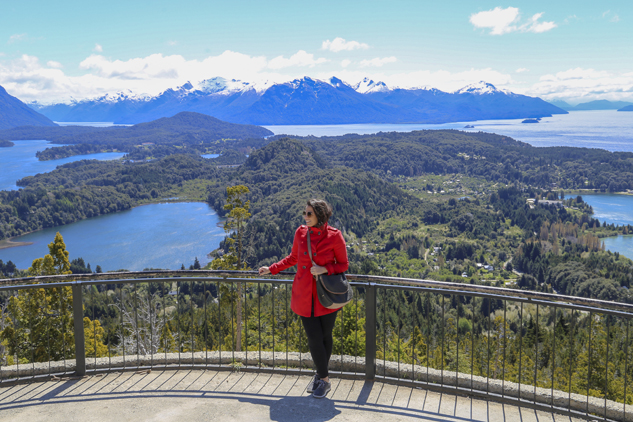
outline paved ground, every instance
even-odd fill
[[[314,399],[304,391],[310,378],[305,376],[200,370],[154,371],[148,374],[116,373],[73,380],[46,381],[0,388],[0,421],[38,422],[103,421],[176,421],[180,422],[207,421],[339,421],[364,422],[409,421],[458,422],[471,421],[550,422],[572,421],[569,417],[496,403],[376,382],[333,379],[332,390],[325,399]]]

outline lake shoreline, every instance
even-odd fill
[[[67,225],[39,230],[23,237],[2,241],[4,245],[11,248],[0,250],[0,256],[5,263],[10,260],[20,269],[25,269],[31,266],[33,259],[39,258],[49,253],[47,245],[54,239],[56,231],[61,233],[71,260],[80,257],[94,268],[98,263],[105,272],[122,268],[138,272],[146,268],[160,268],[177,269],[184,265],[188,267],[197,257],[201,265],[206,265],[209,260],[205,257],[210,251],[215,250],[226,236],[217,213],[207,203],[199,201],[188,201],[179,203],[169,202],[147,204],[122,212],[112,213],[74,222]],[[33,243],[21,248],[15,247],[19,241]]]
[[[203,203],[208,205],[214,212],[216,216],[217,212],[208,202],[204,201],[187,200],[181,201],[175,200],[171,201],[167,199],[162,199],[155,202],[150,202],[136,205],[126,210],[115,211],[111,213],[101,214],[97,217],[115,214],[145,206],[158,204],[181,203]],[[30,234],[45,230],[52,227],[42,228],[43,229],[27,232],[13,237],[0,240],[0,250],[13,248],[23,246],[28,246],[33,244],[33,242],[28,242],[12,241],[14,239]],[[220,220],[215,226],[223,229],[226,218],[218,216]],[[71,224],[88,219],[87,217],[70,223]],[[62,226],[54,226],[57,227],[64,227]],[[93,216],[88,218],[94,218]]]
[[[22,246],[28,246],[33,244],[33,242],[15,242],[11,240],[15,238],[10,238],[8,239],[0,240],[0,250],[12,248]]]
[[[603,195],[633,195],[633,192],[622,191],[618,192],[602,192],[598,189],[582,189],[570,190],[566,190],[562,190],[567,194],[578,194],[583,195],[581,194]]]

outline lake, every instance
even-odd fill
[[[633,224],[633,196],[629,195],[605,194],[583,194],[582,197],[585,202],[592,206],[594,213],[593,218],[597,219],[601,222],[606,222],[609,224],[622,225]],[[633,237],[632,235],[604,238],[605,248],[613,252],[617,252],[633,260]],[[565,198],[575,197],[579,195],[565,195]]]
[[[48,253],[47,245],[53,241],[57,230],[62,234],[71,260],[82,257],[86,263],[90,263],[93,272],[98,264],[105,271],[121,269],[139,271],[145,268],[180,269],[183,263],[187,269],[193,263],[196,256],[202,266],[209,262],[207,254],[218,247],[225,236],[224,230],[217,225],[222,221],[207,203],[166,203],[146,205],[117,213],[104,215],[53,228],[43,230],[14,238],[14,242],[32,242],[32,245],[0,249],[0,258],[5,262],[12,260],[21,270],[30,267],[33,260]]]
[[[16,145],[6,148],[0,148],[0,167],[2,170],[0,173],[0,190],[15,190],[20,188],[16,186],[16,181],[27,176],[31,176],[41,173],[45,173],[54,170],[57,166],[76,161],[86,159],[109,160],[118,159],[124,156],[126,153],[100,153],[76,156],[55,160],[41,161],[35,156],[36,152],[41,151],[53,146],[59,146],[44,140],[33,140],[31,141],[11,141]]]
[[[611,151],[622,151],[633,152],[633,112],[618,112],[614,110],[598,111],[577,111],[564,115],[556,115],[544,118],[538,124],[527,124],[521,123],[523,119],[495,120],[486,120],[471,122],[460,122],[440,124],[364,124],[342,125],[288,125],[264,126],[277,135],[282,134],[305,136],[337,136],[350,133],[367,134],[396,131],[405,132],[416,130],[453,129],[476,132],[481,131],[505,135],[537,147],[560,146],[568,146],[605,149]],[[475,128],[465,129],[465,125],[471,125]]]

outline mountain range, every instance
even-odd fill
[[[44,105],[32,102],[31,107],[54,121],[75,122],[108,121],[124,124],[135,124],[172,116],[183,111],[203,113],[228,122],[261,125],[334,124],[369,123],[438,123],[487,119],[534,118],[568,113],[562,109],[535,97],[530,97],[499,89],[488,83],[480,82],[451,93],[425,88],[405,89],[388,87],[385,83],[366,79],[355,85],[350,85],[335,77],[325,81],[305,77],[284,83],[258,85],[234,79],[230,80],[218,77],[193,84],[189,82],[175,89],[169,89],[156,96],[138,96],[129,92],[63,104]]]
[[[549,102],[554,105],[567,111],[575,111],[598,110],[618,110],[625,107],[629,106],[633,106],[633,103],[630,102],[620,101],[596,100],[579,104],[575,106],[573,106],[561,100],[554,100]]]

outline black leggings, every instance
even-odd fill
[[[328,367],[330,358],[332,353],[333,343],[333,338],[332,334],[336,318],[338,311],[318,317],[301,317],[301,319],[307,335],[310,352],[320,378],[328,377]]]

